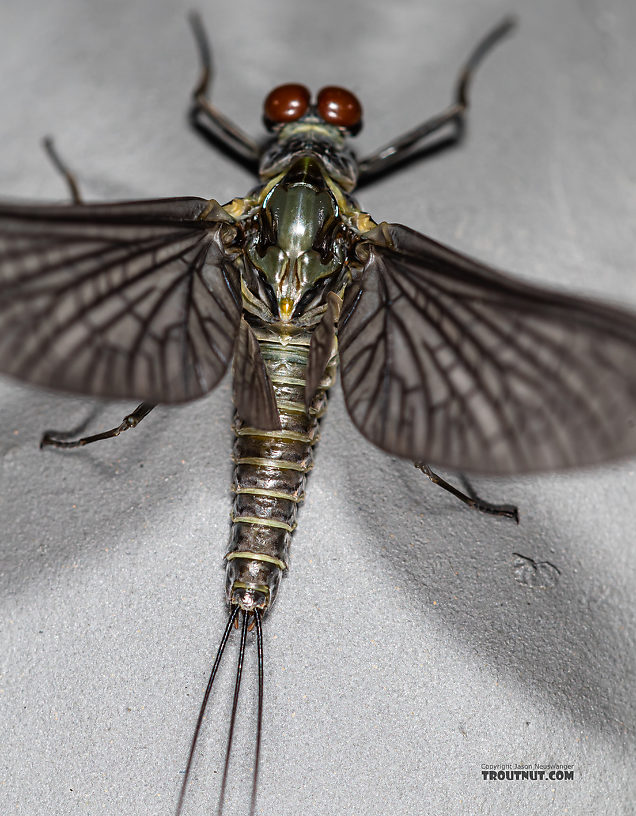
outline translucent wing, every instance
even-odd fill
[[[274,390],[263,359],[257,338],[245,319],[241,320],[233,361],[233,398],[240,418],[248,425],[264,430],[278,430],[282,428]]]
[[[205,394],[219,382],[230,360],[241,313],[240,278],[222,238],[230,230],[230,218],[217,203],[197,198],[174,199],[99,205],[50,206],[0,205],[0,371],[34,384],[83,394],[167,403],[185,401]]]
[[[459,470],[496,474],[504,474],[591,464],[636,453],[636,315],[592,301],[555,293],[518,282],[399,225],[382,224],[358,250],[366,258],[357,280],[347,288],[339,328],[341,376],[348,411],[359,430],[373,443],[393,454]]]
[[[305,406],[309,410],[324,374],[328,363],[333,352],[336,335],[336,328],[339,314],[342,307],[342,301],[333,291],[327,295],[327,308],[322,319],[313,332],[311,337],[306,374],[305,397]]]

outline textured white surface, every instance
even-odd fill
[[[635,575],[636,484],[633,461],[586,473],[475,483],[484,497],[520,504],[521,526],[474,514],[434,487],[410,465],[375,451],[352,427],[336,387],[295,540],[292,568],[265,628],[266,692],[263,755],[258,814],[356,814],[634,814]],[[4,380],[1,385],[2,731],[0,810],[7,814],[172,814],[206,675],[225,621],[222,556],[228,533],[231,407],[228,380],[209,398],[178,410],[158,409],[134,432],[69,455],[36,448],[43,428],[69,429],[90,418],[95,431],[117,424],[132,404],[103,406],[29,390]],[[520,15],[520,29],[491,55],[477,75],[468,137],[461,147],[404,170],[360,192],[361,203],[377,218],[401,222],[505,269],[570,290],[592,292],[636,306],[636,163],[634,151],[636,8],[631,0],[553,0],[311,3],[247,0],[201,6],[215,47],[215,103],[250,132],[259,133],[262,98],[282,81],[347,85],[360,95],[367,115],[359,152],[363,154],[446,105],[457,68],[479,36],[511,9]],[[37,143],[48,132],[78,174],[87,199],[111,199],[193,194],[227,200],[248,190],[253,179],[188,131],[183,116],[197,67],[185,16],[190,0],[39,0],[28,5],[5,0],[0,9],[0,195],[61,200],[66,192]],[[229,654],[208,719],[185,813],[215,812],[234,674]],[[244,690],[225,814],[247,813],[255,709],[253,670]],[[574,763],[574,782],[483,782],[481,764],[498,763]],[[515,553],[556,565],[561,577],[552,587],[531,589],[515,581]]]

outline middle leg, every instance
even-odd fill
[[[141,421],[156,406],[154,404],[142,402],[132,413],[128,414],[118,426],[109,430],[100,433],[74,440],[67,440],[59,438],[65,434],[58,434],[54,436],[52,432],[46,432],[42,437],[40,444],[40,448],[48,447],[65,448],[65,449],[82,447],[88,444],[104,439],[117,437],[122,432],[137,426]]]

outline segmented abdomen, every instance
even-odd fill
[[[307,475],[313,464],[313,446],[318,440],[319,418],[325,413],[327,401],[326,389],[332,384],[335,373],[335,356],[331,361],[310,410],[306,410],[304,401],[305,379],[310,335],[287,343],[259,340],[260,349],[273,385],[282,426],[282,430],[264,431],[245,425],[239,416],[235,415],[234,431],[237,437],[233,449],[234,470],[233,489],[236,494],[232,510],[232,528],[227,557],[226,589],[228,602],[254,606],[256,597],[267,609],[275,597],[283,571],[287,568],[292,533],[295,528],[298,505],[303,499]]]

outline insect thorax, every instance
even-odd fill
[[[309,155],[296,160],[287,172],[262,189],[262,197],[245,222],[244,279],[244,309],[269,324],[277,323],[306,329],[316,324],[324,311],[327,292],[341,290],[345,282],[347,257],[352,233],[340,208],[346,201],[343,194],[323,170],[317,159]]]

